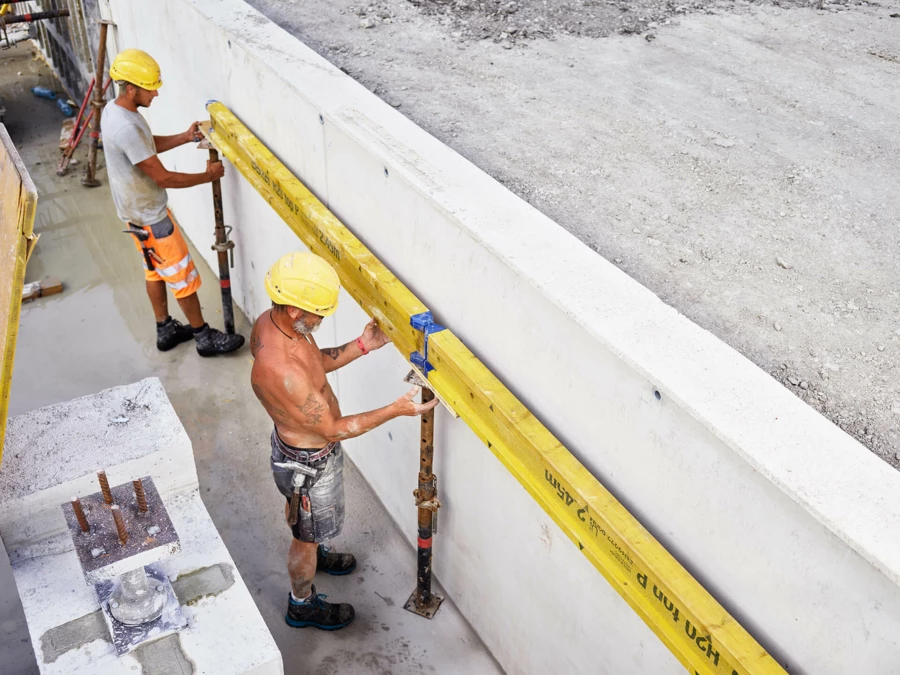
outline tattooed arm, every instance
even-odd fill
[[[363,355],[355,341],[353,341],[338,347],[324,348],[320,350],[322,357],[322,364],[326,373],[336,370],[350,363]]]
[[[338,347],[321,349],[323,367],[326,373],[339,369],[363,355],[363,351],[358,347],[357,340]],[[381,330],[373,319],[365,328],[359,339],[363,344],[367,352],[378,349],[391,341]]]
[[[359,436],[390,420],[400,416],[416,416],[434,407],[437,403],[437,399],[423,405],[412,401],[420,388],[415,387],[406,394],[387,406],[372,411],[348,416],[334,416],[322,393],[307,390],[304,397],[292,397],[291,401],[293,408],[289,413],[307,431],[315,434],[329,442],[338,441]]]

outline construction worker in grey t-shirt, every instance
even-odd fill
[[[244,336],[227,334],[208,326],[204,319],[197,293],[201,280],[181,233],[168,210],[166,188],[185,188],[211,182],[222,177],[225,171],[221,162],[207,162],[206,172],[191,174],[168,171],[161,162],[157,154],[200,139],[199,122],[194,122],[185,133],[169,136],[154,136],[138,108],[150,106],[162,84],[159,65],[148,53],[128,48],[118,54],[110,69],[110,76],[118,85],[118,97],[102,109],[101,128],[108,175],[118,216],[127,223],[144,261],[147,292],[156,317],[158,350],[166,351],[193,338],[200,356],[212,356],[233,352],[244,344]],[[167,289],[171,289],[190,325],[186,327],[169,315]]]

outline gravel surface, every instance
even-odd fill
[[[424,15],[437,17],[451,27],[451,36],[474,40],[489,39],[500,43],[531,39],[550,38],[560,35],[597,38],[616,34],[642,34],[672,23],[674,17],[691,13],[713,13],[718,10],[736,11],[740,5],[734,2],[655,0],[588,0],[574,1],[568,0],[548,2],[541,0],[408,0],[412,5],[421,9]],[[807,6],[806,2],[790,0],[784,3],[773,0],[755,4]],[[381,12],[391,12],[386,2],[381,8]],[[367,6],[355,10],[367,14],[369,10]]]
[[[362,5],[344,0],[249,0],[251,4],[635,278],[681,312],[728,343],[891,464],[900,467],[900,154],[897,150],[900,126],[900,0],[838,4],[718,2],[602,1],[388,0]]]

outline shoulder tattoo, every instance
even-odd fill
[[[251,334],[250,339],[250,343],[251,355],[255,357],[259,350],[261,350],[264,346],[262,342],[260,337],[255,332]]]

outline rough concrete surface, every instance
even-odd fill
[[[62,405],[32,411],[28,416],[11,416],[7,424],[7,436],[3,456],[3,470],[0,474],[0,492],[7,501],[81,476],[78,458],[82,449],[98,443],[114,443],[119,439],[123,439],[118,445],[120,450],[114,464],[143,456],[154,443],[164,447],[185,438],[177,425],[177,418],[167,404],[165,390],[157,383],[146,381],[132,383],[123,391],[117,389],[99,392],[88,401],[67,401]],[[142,437],[133,433],[134,428],[148,428],[153,420],[158,420],[160,415],[167,415],[166,437]],[[111,408],[117,412],[111,416],[108,412]],[[54,457],[51,464],[45,457]]]
[[[44,660],[47,664],[54,662],[60,655],[95,640],[111,641],[107,625],[103,617],[103,611],[99,610],[66,623],[48,631],[41,636],[41,646]]]
[[[469,0],[381,0],[370,4],[346,0],[249,0],[251,4],[620,267],[696,323],[714,333],[894,466],[900,466],[900,309],[898,236],[900,155],[896,152],[900,98],[900,1],[813,5],[786,3],[568,2]]]
[[[141,665],[142,675],[192,675],[195,671],[194,665],[185,654],[178,634],[174,634],[141,646],[134,651],[134,655]]]
[[[0,535],[12,562],[29,557],[38,550],[47,551],[56,535],[69,534],[66,515],[72,517],[71,526],[79,530],[69,503],[74,496],[79,496],[92,529],[86,539],[79,541],[89,547],[80,549],[85,561],[90,560],[89,574],[97,578],[116,574],[117,563],[108,556],[93,557],[93,548],[100,548],[107,552],[120,546],[109,511],[102,507],[96,470],[103,467],[121,505],[134,504],[133,477],[144,476],[153,468],[154,480],[147,487],[152,501],[198,484],[189,439],[168,399],[159,378],[146,379],[34,410],[9,419],[3,465],[0,469]],[[149,565],[164,551],[146,549],[143,540],[130,539],[126,547],[134,552],[144,549],[139,555]],[[166,550],[177,548],[177,540],[170,531],[162,537],[169,540]],[[123,512],[127,528],[132,512],[127,507]],[[22,514],[27,514],[27,526],[22,526]],[[131,408],[127,418],[121,414]]]
[[[189,343],[163,354],[156,350],[153,313],[145,294],[141,262],[115,215],[104,169],[98,174],[104,186],[88,191],[79,184],[86,154],[84,146],[75,154],[80,163],[61,179],[54,175],[61,116],[52,102],[31,97],[30,86],[55,84],[47,68],[33,58],[26,43],[0,55],[0,83],[9,131],[34,179],[40,195],[35,230],[43,234],[27,269],[26,283],[54,272],[64,282],[65,292],[23,306],[10,403],[10,416],[150,376],[159,377],[193,444],[203,501],[284,657],[285,673],[344,674],[448,672],[499,673],[500,669],[451,601],[446,600],[434,622],[421,619],[401,609],[415,583],[415,555],[351,463],[345,467],[348,523],[334,547],[356,553],[360,568],[348,577],[316,578],[317,588],[332,600],[353,602],[358,615],[353,625],[336,633],[292,629],[283,620],[289,590],[285,562],[291,534],[283,519],[284,500],[273,485],[268,462],[271,423],[249,389],[250,355],[246,348],[226,358],[201,359]],[[3,663],[3,675],[29,675],[37,670],[30,650],[14,650],[29,635],[11,582],[0,585],[0,608],[4,632],[0,634],[0,654],[12,653],[17,660]],[[214,275],[193,250],[204,284],[199,293],[208,322],[221,328],[220,300]],[[247,336],[250,324],[236,311],[237,330]],[[205,111],[185,109],[185,128]],[[170,312],[183,321],[175,303],[170,299]],[[165,129],[157,133],[175,133],[184,129]],[[0,567],[0,583],[8,577]],[[416,518],[411,500],[409,518]]]
[[[50,663],[66,652],[98,639],[112,642],[101,609],[47,631],[40,639],[45,662]],[[172,585],[181,604],[189,605],[207,597],[223,592],[234,584],[234,578],[230,564],[217,564],[180,576]],[[159,641],[167,643],[165,647],[153,647],[153,643],[138,647],[134,655],[145,664],[145,675],[149,675],[147,663],[154,663],[174,660],[179,667],[189,663],[180,648],[180,643],[172,644],[172,640],[177,637],[173,635]],[[154,672],[172,672],[157,668]],[[179,652],[182,659],[176,658]]]
[[[181,604],[188,605],[207,597],[216,595],[230,588],[234,583],[234,576],[230,565],[224,564],[218,564],[181,575],[171,584]]]

